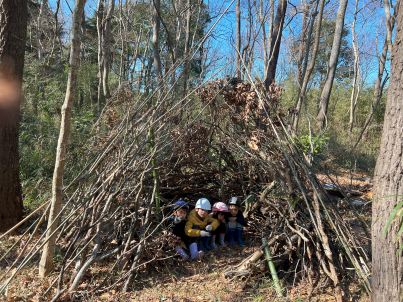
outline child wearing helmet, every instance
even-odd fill
[[[208,243],[210,235],[210,231],[216,230],[219,225],[219,221],[209,216],[207,212],[211,210],[211,204],[206,198],[202,198],[197,201],[194,211],[193,209],[189,214],[188,219],[185,226],[185,232],[189,239],[190,246],[189,247],[191,254],[191,260],[200,259],[207,251],[207,249],[214,249]],[[200,251],[198,251],[198,247],[197,243],[199,243],[199,247]]]
[[[241,206],[240,199],[237,197],[232,197],[228,203],[229,214],[227,218],[228,223],[228,227],[229,237],[228,243],[231,247],[236,241],[240,246],[246,246],[246,243],[242,241],[243,227],[247,226],[247,223],[240,208]]]
[[[213,205],[212,209],[212,213],[210,213],[210,216],[218,220],[220,224],[218,228],[214,231],[212,233],[211,240],[211,244],[210,244],[213,248],[217,248],[217,246],[215,242],[216,236],[219,235],[220,241],[219,241],[221,246],[225,247],[226,245],[224,241],[226,229],[226,217],[229,213],[228,208],[226,204],[222,202],[218,202]]]
[[[172,233],[177,236],[181,238],[182,242],[188,247],[188,238],[185,233],[185,228],[187,215],[189,208],[188,204],[185,201],[177,200],[172,207],[173,214],[168,220],[169,225],[172,229]],[[182,258],[185,261],[189,259],[189,257],[186,253],[181,247],[177,246],[175,250]]]

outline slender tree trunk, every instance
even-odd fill
[[[47,4],[48,1],[46,0],[41,0],[39,14],[37,20],[37,33],[38,47],[37,45],[38,53],[38,59],[41,61],[43,58],[43,52],[42,33],[42,22]]]
[[[103,65],[104,69],[103,74],[103,90],[105,99],[111,98],[110,97],[110,93],[109,89],[108,80],[110,68],[111,57],[110,46],[111,21],[113,16],[115,4],[115,0],[111,0],[110,2],[105,20],[105,24],[103,44],[103,50],[102,52],[104,60],[103,61]]]
[[[302,5],[303,16],[302,23],[302,29],[300,37],[299,51],[297,63],[297,72],[296,79],[298,86],[299,90],[301,88],[303,79],[302,76],[303,61],[305,56],[306,43],[310,43],[306,41],[307,27],[308,18],[309,16],[310,4],[306,2],[303,2]]]
[[[154,1],[154,12],[153,35],[153,47],[154,67],[157,78],[158,99],[157,102],[159,102],[162,94],[161,88],[162,82],[162,75],[161,62],[159,50],[159,42],[160,20],[159,16],[160,6],[160,0],[151,0]],[[152,164],[153,168],[156,166],[155,154],[155,150],[154,129],[151,127],[149,130],[150,147],[150,151],[153,157],[151,164]],[[155,196],[156,206],[158,207],[160,206],[159,199],[159,177],[157,169],[153,169],[153,176],[156,188],[155,192]],[[156,105],[155,100],[152,105]]]
[[[123,32],[127,33],[125,29],[124,31],[123,12],[123,7],[122,0],[119,0],[119,15],[120,13],[119,27],[121,43],[121,52],[120,59],[119,78],[119,90],[122,86],[122,82],[125,77],[125,65],[124,60],[125,48],[125,44],[126,34],[124,38],[124,36]]]
[[[158,11],[160,11],[160,0],[151,0],[154,2],[153,33],[153,38],[152,45],[154,61],[154,68],[157,78],[158,85],[162,84],[160,83],[162,79],[162,67],[159,49],[159,39],[160,25],[160,21]]]
[[[102,110],[102,103],[103,95],[102,97],[103,85],[103,75],[102,77],[103,71],[104,61],[103,46],[103,39],[104,35],[103,31],[104,27],[103,28],[104,12],[104,0],[99,0],[98,2],[97,13],[97,20],[98,50],[98,92],[97,96],[98,110],[98,117],[100,117]]]
[[[282,33],[287,5],[287,0],[279,0],[278,3],[277,10],[274,27],[270,43],[271,43],[270,50],[270,55],[268,68],[265,81],[264,83],[267,90],[275,79],[276,70],[280,48]]]
[[[320,99],[319,110],[317,117],[317,124],[319,128],[323,127],[327,118],[327,110],[330,96],[334,79],[337,66],[342,37],[342,34],[344,23],[345,14],[348,0],[341,0],[339,6],[336,19],[336,25],[332,48],[330,57],[329,62],[329,66],[325,82]]]
[[[85,43],[87,32],[86,27],[85,12],[83,12],[83,14],[81,24],[81,59],[84,60],[85,58],[86,51],[85,48]],[[58,0],[59,2],[61,1],[59,0]]]
[[[46,238],[48,241],[44,247],[39,267],[39,273],[40,277],[44,277],[48,275],[53,268],[53,257],[55,246],[56,235],[50,236],[57,227],[59,219],[55,219],[61,210],[62,200],[62,196],[63,176],[65,161],[67,154],[67,149],[70,127],[71,114],[76,92],[76,86],[79,66],[80,46],[80,25],[86,0],[77,0],[73,14],[73,25],[72,38],[69,67],[68,80],[66,94],[62,110],[62,118],[56,156],[55,168],[53,176],[52,189],[52,200],[48,223],[48,232]]]
[[[358,98],[360,90],[360,78],[359,61],[358,44],[356,39],[355,26],[357,17],[358,7],[358,0],[356,0],[355,10],[353,22],[351,28],[352,26],[352,41],[354,57],[354,65],[353,70],[354,74],[353,77],[353,82],[352,91],[350,99],[350,110],[349,131],[351,134],[352,130],[354,122],[354,116],[355,110],[358,100]],[[357,89],[357,94],[356,92]]]
[[[187,87],[187,83],[189,76],[190,63],[189,52],[190,44],[189,46],[190,40],[191,23],[192,15],[192,9],[191,0],[187,0],[187,6],[188,8],[186,20],[185,44],[184,55],[185,59],[184,61],[183,82],[183,86],[182,97],[183,99],[186,95]]]
[[[392,31],[390,7],[389,0],[384,0],[385,9],[386,21],[387,37],[386,39],[388,47],[389,52],[392,53]]]
[[[6,231],[20,221],[23,215],[23,206],[20,187],[19,170],[19,155],[18,150],[20,105],[22,98],[21,87],[23,75],[24,63],[25,45],[27,33],[27,0],[4,0],[0,2],[0,232]]]
[[[274,12],[275,0],[270,0],[270,5],[269,24],[269,28],[268,37],[267,39],[270,44],[270,45],[267,46],[269,47],[268,52],[269,56],[268,57],[270,60],[271,54],[271,43],[273,35],[274,21]],[[267,67],[267,69],[265,71],[265,76],[266,76],[268,68],[268,64]],[[262,1],[264,0],[260,0]]]
[[[387,39],[385,42],[378,66],[378,73],[374,89],[374,94],[373,96],[371,110],[364,125],[368,125],[367,126],[364,131],[362,138],[363,141],[367,141],[366,140],[368,136],[369,127],[368,127],[370,122],[371,122],[373,115],[378,105],[383,93],[382,84],[382,80],[385,67],[387,53],[388,51]]]
[[[365,123],[366,127],[363,132],[362,139],[364,141],[366,141],[368,134],[369,128],[369,124],[371,121],[374,113],[378,105],[383,93],[383,87],[388,79],[387,77],[382,83],[382,79],[385,67],[386,58],[389,47],[388,44],[388,38],[386,38],[383,49],[382,54],[380,58],[378,69],[378,74],[374,89],[374,93],[372,103],[371,110]],[[398,9],[395,9],[393,18],[390,24],[390,30],[393,31],[395,24],[395,20],[397,19],[397,15]],[[399,2],[395,5],[397,6],[401,3]]]
[[[268,55],[267,44],[266,27],[265,25],[266,21],[266,17],[264,13],[264,11],[263,0],[260,0],[259,3],[259,13],[258,15],[262,30],[263,53],[263,58],[264,68],[265,74],[268,67]]]
[[[403,104],[403,78],[403,14],[398,14],[397,29],[391,56],[391,77],[389,87],[381,145],[375,169],[374,198],[372,208],[372,288],[372,301],[382,302],[403,301],[403,253],[395,254],[398,248],[403,245],[403,235],[395,242],[396,235],[399,228],[400,219],[393,221],[384,238],[382,235],[393,208],[402,201],[403,189]]]
[[[236,3],[236,70],[236,77],[240,79],[242,77],[241,68],[241,27],[240,8],[240,0],[237,0]]]
[[[325,2],[325,0],[320,0],[320,5],[318,18],[317,23],[315,40],[314,47],[310,64],[303,77],[304,78],[294,111],[292,121],[292,127],[295,132],[297,132],[300,113],[305,96],[309,78],[314,68],[318,50],[319,48],[320,36],[322,20],[323,13]],[[306,57],[305,63],[307,63],[307,59]],[[308,41],[311,39],[309,37]]]

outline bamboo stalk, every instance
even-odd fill
[[[277,275],[276,269],[272,260],[272,257],[270,253],[269,247],[268,247],[266,238],[262,238],[262,244],[265,245],[264,251],[265,251],[266,258],[268,262],[269,267],[274,283],[275,288],[277,292],[278,296],[280,296],[282,295],[282,291],[278,276]]]

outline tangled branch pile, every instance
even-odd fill
[[[187,199],[191,203],[201,197],[206,197],[212,201],[224,201],[231,196],[244,196],[246,213],[251,223],[250,232],[269,239],[269,245],[277,267],[284,271],[284,277],[308,278],[312,284],[317,283],[323,271],[332,281],[341,300],[340,278],[346,267],[354,267],[368,289],[366,265],[369,261],[369,254],[341,217],[326,193],[314,176],[312,168],[299,153],[286,129],[281,110],[278,105],[281,89],[273,84],[267,92],[260,83],[246,83],[235,78],[226,80],[218,79],[196,90],[196,96],[190,96],[173,104],[168,93],[157,98],[156,93],[143,99],[141,94],[122,113],[118,106],[106,109],[104,133],[99,132],[87,147],[93,158],[73,182],[64,189],[65,198],[56,235],[63,259],[59,275],[45,292],[56,298],[89,289],[80,287],[88,270],[101,261],[109,263],[109,273],[93,291],[103,291],[117,287],[127,292],[138,270],[174,255],[173,247],[178,239],[164,231],[157,217],[159,212],[168,216],[168,206],[179,198]],[[22,270],[41,249],[45,242],[45,231],[30,249],[23,249],[20,256],[3,276],[0,293],[4,292],[11,279]],[[265,272],[267,268],[263,261],[257,262],[227,270],[228,277]],[[160,209],[153,206],[156,192],[162,204]],[[152,173],[157,170],[159,175],[157,180]]]

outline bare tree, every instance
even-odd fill
[[[302,85],[303,75],[303,70],[302,72],[303,66],[303,62],[305,54],[306,42],[307,44],[306,38],[308,26],[307,22],[308,22],[309,13],[311,4],[310,3],[306,1],[302,1],[302,20],[300,40],[299,46],[299,50],[297,64],[297,73],[296,77],[299,89],[300,89]]]
[[[388,49],[390,49],[389,45],[388,36],[387,36],[384,44],[381,56],[379,59],[378,72],[377,78],[375,83],[373,99],[372,100],[371,110],[368,115],[367,119],[364,125],[364,130],[362,136],[364,142],[367,138],[369,129],[370,129],[369,125],[377,108],[383,93],[383,88],[386,83],[389,79],[388,75],[383,80],[383,74],[384,72]],[[390,25],[389,30],[393,31],[395,25],[399,8],[400,2],[399,0],[395,5],[394,15],[389,25]]]
[[[77,0],[73,14],[73,25],[72,38],[69,67],[68,80],[65,99],[62,108],[62,117],[59,138],[57,147],[55,167],[53,176],[52,191],[52,199],[50,212],[48,222],[48,232],[45,239],[48,241],[44,247],[39,267],[39,274],[42,278],[46,276],[53,270],[53,258],[56,236],[51,234],[56,230],[58,223],[58,215],[61,209],[62,201],[62,195],[63,175],[70,128],[71,114],[73,105],[75,98],[77,80],[79,65],[79,59],[81,43],[80,37],[81,29],[81,21],[86,0]]]
[[[353,125],[355,109],[357,105],[360,91],[360,70],[359,65],[360,61],[356,30],[355,29],[357,19],[358,7],[358,0],[356,0],[355,5],[355,10],[354,15],[353,22],[351,26],[352,30],[352,43],[354,56],[353,77],[353,82],[351,95],[350,100],[350,110],[349,131],[352,132]],[[357,89],[357,94],[356,92]]]
[[[283,28],[286,12],[287,4],[287,0],[279,0],[278,3],[275,21],[270,43],[270,55],[267,73],[266,74],[266,78],[264,83],[267,90],[275,78],[276,70],[278,58],[279,54]]]
[[[103,44],[103,49],[102,54],[104,59],[103,60],[103,69],[104,67],[103,76],[103,89],[105,98],[108,99],[110,96],[108,81],[109,74],[111,62],[110,42],[111,28],[111,21],[113,16],[115,4],[115,0],[111,0],[108,4],[108,10],[104,21],[105,27],[103,33],[104,33]]]
[[[154,69],[157,77],[157,81],[159,85],[162,79],[162,67],[160,53],[159,47],[160,47],[159,43],[160,21],[159,13],[160,9],[160,0],[151,0],[154,4],[153,25],[153,35],[152,46],[154,61]]]
[[[48,0],[41,0],[39,14],[38,13],[37,24],[37,33],[38,47],[37,45],[38,53],[38,59],[41,61],[43,58],[43,52],[42,33],[42,24],[44,15]]]
[[[97,13],[97,23],[98,45],[97,43],[98,51],[98,95],[97,99],[98,107],[98,116],[100,116],[102,111],[102,103],[103,79],[102,75],[104,66],[103,44],[104,32],[103,34],[104,28],[103,24],[104,14],[104,0],[98,0]]]
[[[22,219],[23,211],[23,206],[20,187],[19,170],[19,155],[18,151],[19,139],[19,125],[20,105],[22,97],[21,91],[21,87],[23,75],[24,63],[25,46],[27,31],[27,17],[28,13],[27,4],[27,0],[2,0],[0,3],[0,172],[0,231],[6,231]]]
[[[319,111],[317,117],[317,124],[319,128],[322,128],[325,124],[328,105],[334,79],[337,66],[339,53],[342,39],[342,30],[343,32],[345,14],[348,0],[341,0],[339,6],[336,19],[336,25],[332,48],[328,66],[328,70],[325,81],[320,100]]]
[[[237,79],[242,77],[241,68],[241,19],[240,14],[241,16],[240,5],[240,0],[237,0],[236,5],[236,70],[236,75]]]
[[[315,41],[310,64],[307,70],[303,72],[302,76],[303,78],[302,84],[298,95],[292,119],[292,128],[296,133],[298,126],[299,117],[301,110],[302,105],[305,97],[307,87],[310,76],[314,68],[317,55],[319,47],[321,27],[322,23],[322,19],[325,2],[325,0],[321,0],[320,5],[316,29]],[[309,52],[310,34],[308,34],[307,42],[307,46],[305,52],[305,61],[304,65],[307,65],[308,58]],[[316,11],[317,7],[315,7],[315,12],[311,19],[311,27],[313,24],[315,14],[316,16]]]
[[[399,14],[397,21],[397,29],[394,43],[391,54],[391,77],[389,87],[381,145],[374,174],[375,178],[374,195],[372,209],[372,292],[372,301],[402,301],[403,277],[403,256],[401,252],[396,254],[397,249],[403,244],[403,235],[395,239],[399,229],[399,220],[394,220],[384,238],[383,232],[392,210],[401,200],[403,193],[403,162],[402,158],[403,134],[403,85],[403,65],[401,59],[403,55],[403,14]]]
[[[192,9],[192,5],[191,0],[187,0],[187,13],[186,22],[185,43],[184,54],[185,60],[184,60],[183,81],[183,85],[182,98],[184,98],[186,94],[187,87],[187,83],[189,76],[190,62],[189,58],[190,38],[191,32],[190,34],[191,29]],[[175,48],[178,49],[178,47]]]

